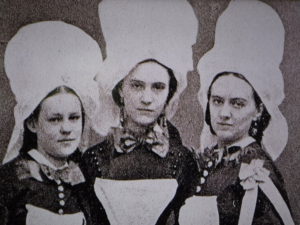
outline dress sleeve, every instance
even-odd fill
[[[20,201],[21,197],[25,195],[23,186],[16,173],[16,166],[15,161],[13,161],[8,163],[1,166],[0,169],[0,224],[4,225],[9,223],[9,220],[11,212],[10,212],[17,201]]]
[[[247,163],[248,165],[252,163],[256,160],[262,160],[263,164],[263,168],[267,170],[269,174],[267,180],[268,178],[269,187],[273,185],[273,190],[279,193],[282,198],[284,202],[287,206],[290,212],[290,208],[288,199],[287,194],[284,187],[284,181],[279,171],[272,160],[262,148],[253,146],[248,148],[246,148],[244,153],[245,153],[241,160],[242,163]],[[266,191],[265,187],[259,184],[258,187],[257,201],[253,220],[253,224],[284,224],[279,214],[275,208],[274,202],[271,197]]]

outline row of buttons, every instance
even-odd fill
[[[203,185],[206,181],[208,174],[209,176],[209,172],[208,170],[212,168],[213,164],[213,162],[212,161],[208,161],[205,166],[205,168],[202,172],[202,176],[200,178],[200,186],[199,184],[196,188],[196,193],[200,193],[201,189],[201,185]]]
[[[64,212],[63,208],[65,204],[65,199],[64,201],[65,196],[64,191],[64,186],[63,188],[61,180],[55,180],[58,186],[58,189],[57,187],[59,194],[58,192],[59,204],[61,207],[58,211],[58,212],[60,215],[64,214]]]

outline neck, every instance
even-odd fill
[[[53,165],[57,168],[59,168],[63,166],[67,163],[67,158],[62,158],[49,155],[49,154],[42,149],[38,149],[39,152]]]
[[[124,125],[124,127],[137,134],[146,134],[148,130],[153,124],[149,124],[143,125],[144,124],[139,124],[135,122],[131,119],[128,118],[125,122]]]
[[[218,146],[218,148],[224,148],[224,147],[233,145],[233,144],[238,142],[242,140],[247,137],[249,137],[249,135],[245,135],[237,139],[233,140],[223,140],[219,139],[217,142]]]

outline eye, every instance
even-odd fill
[[[231,104],[234,105],[232,106],[238,109],[242,108],[246,106],[246,101],[242,99],[235,99],[231,100]]]
[[[214,105],[218,106],[223,104],[224,103],[224,99],[221,98],[217,96],[213,96],[212,98],[211,96],[211,100]]]
[[[55,116],[51,117],[47,120],[52,123],[57,123],[61,121],[62,121],[63,118],[60,116]]]
[[[165,83],[157,82],[152,84],[152,89],[162,91],[160,90],[164,90],[166,88],[166,84]]]
[[[74,121],[76,121],[80,119],[82,117],[78,114],[74,114],[69,116],[69,120]]]
[[[132,89],[139,90],[143,90],[144,89],[144,85],[143,82],[137,81],[132,81],[130,82],[130,86]]]

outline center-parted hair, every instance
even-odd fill
[[[136,66],[131,69],[127,76],[125,76],[125,78],[120,81],[119,81],[112,91],[112,95],[115,102],[119,107],[123,106],[123,101],[121,100],[120,91],[122,88],[123,82],[126,77],[133,73],[134,73],[139,66],[146,63],[155,63],[166,69],[170,79],[169,80],[169,90],[168,95],[166,101],[166,105],[168,104],[174,95],[177,89],[177,81],[175,77],[174,73],[172,69],[166,66],[158,61],[154,59],[146,59],[136,64]]]

